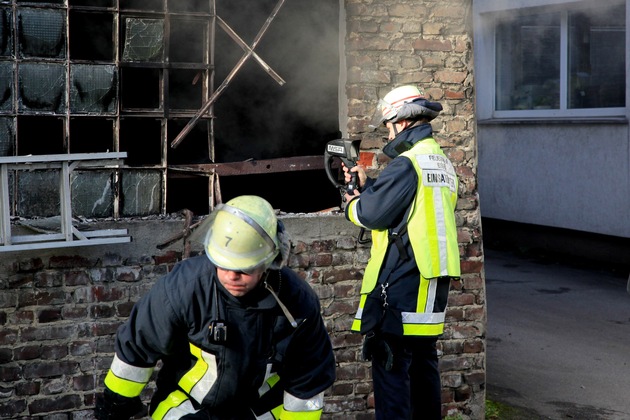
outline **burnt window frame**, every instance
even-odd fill
[[[35,118],[48,119],[55,127],[52,133],[53,150],[34,139],[27,149],[30,154],[75,153],[127,152],[129,141],[121,138],[121,126],[132,120],[159,125],[159,139],[148,145],[151,149],[148,160],[132,158],[117,167],[113,176],[115,198],[124,203],[124,189],[121,182],[125,172],[159,174],[159,204],[150,209],[160,216],[178,209],[168,207],[169,185],[180,185],[182,179],[190,179],[196,186],[195,194],[202,196],[196,200],[196,214],[208,214],[221,199],[220,176],[249,175],[323,169],[323,164],[318,156],[298,156],[295,162],[283,158],[254,162],[243,162],[235,173],[233,164],[215,163],[213,114],[212,107],[200,116],[199,111],[216,88],[214,78],[214,35],[221,30],[213,6],[215,0],[208,0],[209,8],[203,11],[191,11],[195,7],[171,0],[156,0],[162,6],[153,11],[145,8],[119,7],[119,2],[104,0],[44,1],[30,2],[13,0],[0,5],[5,17],[9,17],[13,25],[5,42],[6,50],[0,57],[0,63],[13,68],[10,106],[0,108],[0,117],[7,127],[0,142],[6,156],[20,155],[20,121]],[[57,14],[65,14],[64,49],[61,53],[45,57],[20,55],[20,40],[16,38],[16,24],[20,9],[42,9]],[[53,110],[26,109],[20,106],[19,88],[20,66],[34,66],[38,65],[64,69],[63,105]],[[114,106],[103,113],[74,106],[72,85],[75,68],[90,66],[114,66],[113,89],[117,91]],[[126,26],[121,23],[128,18],[163,20],[164,24],[162,59],[149,61],[137,60],[122,60]],[[73,18],[103,20],[103,25],[111,30],[111,53],[99,54],[93,57],[85,54],[73,55],[72,48],[79,48],[73,41]],[[198,59],[201,52],[202,60],[193,61],[182,59],[173,62],[169,58],[171,30],[187,19],[193,19],[195,27],[203,27],[204,33],[199,38],[205,42],[204,47],[196,51]],[[157,104],[124,107],[123,101],[126,71],[158,75],[153,77],[157,92]],[[195,118],[194,158],[188,159],[183,151],[175,150],[172,143],[176,135]],[[172,100],[169,90],[174,82],[181,84],[191,78],[198,85],[190,90],[200,94],[200,101]],[[88,134],[86,127],[90,120],[98,120],[97,128],[105,126],[106,133],[98,133],[98,146],[83,147],[79,145]],[[122,205],[114,208],[112,218],[145,216],[147,212],[122,211]],[[206,166],[195,168],[199,155]],[[11,202],[11,212],[15,215],[16,203]],[[176,155],[175,165],[170,165],[170,159]],[[142,150],[141,146],[134,145],[132,150]],[[14,176],[14,188],[19,180]],[[201,191],[200,185],[206,185],[205,191]],[[276,77],[267,69],[268,76]],[[99,170],[89,167],[86,171]],[[105,40],[108,34],[100,34]],[[185,142],[194,143],[188,137]],[[236,51],[240,45],[233,44]]]

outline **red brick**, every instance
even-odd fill
[[[19,399],[13,399],[10,403],[0,404],[0,418],[16,418],[22,413],[26,410],[26,401]]]
[[[63,319],[61,312],[61,308],[55,308],[53,309],[44,309],[40,311],[38,315],[38,319],[39,323],[48,323],[58,321]]]
[[[26,346],[14,349],[14,354],[15,360],[30,360],[40,358],[42,349],[40,345],[29,345],[31,346]]]
[[[87,258],[80,256],[77,255],[73,256],[54,256],[50,258],[49,263],[49,268],[56,269],[62,269],[64,268],[75,269],[79,267],[91,267],[95,265],[95,262],[91,261]]]
[[[63,361],[59,362],[48,362],[25,365],[23,375],[25,379],[32,379],[56,377],[63,375],[72,375],[78,371],[78,363],[70,361]]]
[[[79,395],[68,395],[60,397],[39,399],[28,404],[30,414],[38,414],[56,411],[72,410],[82,407],[82,402]]]

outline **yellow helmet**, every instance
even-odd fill
[[[271,205],[261,197],[250,195],[243,195],[235,198],[224,204],[218,205],[212,215],[204,243],[204,248],[209,259],[218,267],[232,271],[251,272],[260,267],[268,268],[280,251],[277,234],[278,222],[274,211]]]

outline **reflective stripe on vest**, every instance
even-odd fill
[[[154,368],[141,368],[130,365],[124,362],[115,354],[112,363],[104,382],[109,389],[125,397],[131,398],[139,396],[149,380],[153,372]]]

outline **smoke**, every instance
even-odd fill
[[[236,161],[251,158],[257,159],[322,154],[326,136],[339,130],[338,111],[339,43],[338,0],[317,1],[291,0],[286,1],[262,37],[255,52],[287,82],[281,86],[251,57],[236,74],[215,105],[216,156],[218,161]],[[246,43],[251,44],[276,4],[275,0],[252,1],[239,0],[218,3],[217,13]],[[217,27],[215,62],[216,68],[215,87],[221,83],[245,52],[222,30]]]

